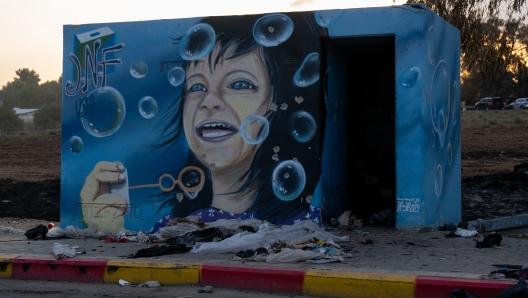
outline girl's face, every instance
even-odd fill
[[[255,50],[243,56],[228,60],[223,58],[232,56],[235,46],[228,48],[218,63],[214,63],[220,46],[216,46],[210,54],[212,57],[209,61],[209,55],[195,65],[191,64],[186,75],[186,85],[187,95],[184,102],[183,119],[184,131],[190,148],[204,164],[218,169],[223,168],[235,167],[242,162],[251,162],[259,146],[245,143],[239,132],[242,121],[247,117],[254,114],[263,115],[268,112],[270,103],[267,99],[270,91],[270,82],[266,67],[261,57],[260,49]]]

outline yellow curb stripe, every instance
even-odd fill
[[[17,257],[19,255],[4,255],[0,256],[0,278],[12,278],[12,263],[13,259]]]
[[[415,275],[379,273],[360,273],[332,272],[316,270],[307,270],[305,274],[302,291],[302,295],[308,295],[328,297],[359,297],[368,298],[389,297],[400,298],[414,297],[414,287],[417,276]]]
[[[103,281],[106,283],[118,283],[119,279],[122,279],[132,283],[142,283],[148,281],[157,281],[164,285],[199,285],[200,268],[202,264],[192,263],[176,263],[140,261],[126,261],[112,260],[114,261],[108,261]]]

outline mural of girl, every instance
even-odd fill
[[[205,222],[225,218],[253,218],[264,219],[274,223],[288,224],[301,219],[318,218],[320,209],[310,205],[310,200],[316,188],[320,174],[321,128],[316,128],[316,123],[321,123],[321,96],[319,92],[319,66],[320,38],[327,36],[326,30],[316,25],[313,13],[291,13],[262,16],[212,17],[203,19],[196,25],[202,28],[213,28],[216,37],[211,45],[195,45],[195,48],[210,48],[209,52],[199,59],[180,57],[179,67],[185,71],[183,94],[166,114],[170,121],[160,142],[156,144],[157,150],[166,149],[183,135],[192,153],[176,179],[169,175],[163,177],[173,181],[172,187],[164,187],[160,178],[159,185],[163,191],[158,196],[160,212],[171,206],[171,212],[158,221],[151,231],[157,230],[173,218],[198,214]],[[82,217],[85,225],[94,224],[100,228],[111,230],[124,230],[124,216],[128,211],[128,200],[121,194],[111,191],[113,185],[122,184],[127,178],[126,167],[120,162],[100,161],[88,176],[80,194],[82,203],[103,203],[103,210],[111,210],[112,218]],[[178,40],[180,48],[188,45],[185,37]]]

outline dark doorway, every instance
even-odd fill
[[[335,93],[338,101],[342,100],[346,101],[348,126],[346,139],[348,172],[347,196],[341,204],[342,211],[350,210],[352,214],[364,219],[370,219],[372,223],[372,215],[384,209],[390,209],[392,216],[381,222],[374,217],[374,223],[394,224],[395,196],[395,84],[395,43],[394,36],[339,38],[325,40],[326,60],[329,68],[333,70],[335,82],[325,88],[339,88],[340,92]]]

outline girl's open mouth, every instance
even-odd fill
[[[221,142],[229,138],[238,132],[237,128],[231,125],[224,122],[216,121],[209,121],[199,124],[196,128],[196,132],[199,137],[203,140],[209,142]]]

